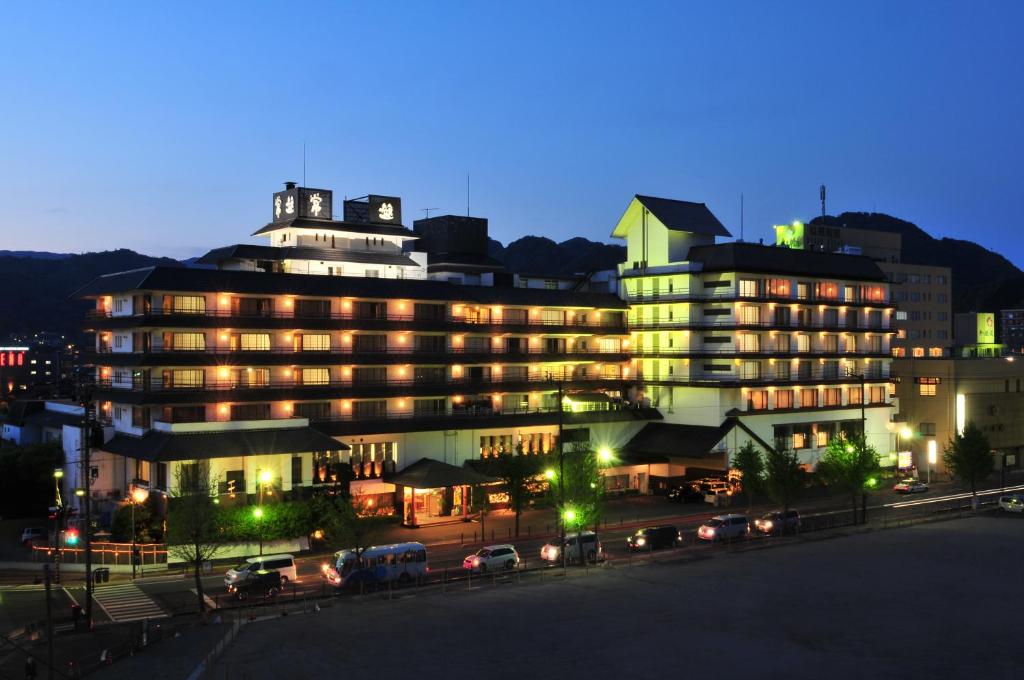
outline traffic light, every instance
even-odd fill
[[[66,545],[73,546],[77,546],[79,539],[79,533],[78,529],[72,528],[68,528],[65,533],[65,541]]]

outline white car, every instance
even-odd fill
[[[1001,496],[998,502],[1001,511],[1020,513],[1024,512],[1024,495],[1018,494],[1013,495]]]
[[[603,547],[597,535],[591,530],[578,533],[566,533],[564,546],[565,550],[566,563],[573,564],[579,563],[580,553],[580,546],[582,542],[583,559],[594,564],[604,559]],[[557,542],[545,544],[541,549],[541,559],[550,564],[556,564],[561,562],[561,550]]]
[[[714,517],[707,521],[698,529],[697,537],[702,540],[716,542],[745,538],[750,531],[750,526],[747,516],[740,514],[727,514]]]
[[[487,546],[466,557],[463,562],[463,567],[473,573],[483,573],[490,571],[510,570],[516,568],[520,562],[520,557],[514,546],[509,544]]]
[[[21,536],[21,543],[25,546],[29,546],[34,542],[42,540],[46,538],[47,533],[45,529],[38,527],[27,527],[23,529]]]

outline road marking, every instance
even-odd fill
[[[221,606],[213,599],[209,595],[204,592],[203,597],[206,604],[210,609],[217,609]],[[193,595],[197,595],[197,589],[193,588],[189,590]]]
[[[971,492],[961,492],[963,493],[952,494],[944,496],[916,499],[916,500],[891,503],[883,505],[882,507],[903,508],[939,502],[955,500],[964,500],[972,497]],[[1024,485],[1015,486],[996,489],[982,490],[977,492],[978,497],[1024,490]]]
[[[93,597],[110,619],[115,622],[124,622],[141,620],[151,618],[161,618],[169,615],[134,583],[124,583],[105,586],[95,587],[93,591]]]

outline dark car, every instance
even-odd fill
[[[798,510],[792,509],[784,513],[780,510],[766,513],[754,521],[754,527],[758,533],[763,534],[794,533],[800,530],[800,516]]]
[[[682,539],[681,534],[675,526],[666,525],[642,528],[626,539],[628,549],[633,551],[642,550],[653,550],[674,547],[680,543]]]
[[[687,484],[682,486],[676,487],[670,490],[667,495],[667,499],[671,502],[682,503],[699,502],[703,502],[704,498],[704,494],[698,485],[691,484]]]
[[[228,592],[234,594],[237,599],[244,600],[250,597],[261,597],[274,598],[280,592],[282,585],[281,574],[275,570],[260,570],[250,572],[243,578],[228,586]]]

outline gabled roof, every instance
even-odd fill
[[[520,305],[580,308],[625,309],[627,303],[614,294],[525,288],[460,285],[444,281],[275,273],[248,271],[166,267],[156,266],[98,277],[71,295],[76,298],[125,293],[136,290],[178,292],[228,292],[240,294],[283,294],[317,297],[363,297],[375,299],[401,298],[419,300],[454,301],[483,304]]]
[[[707,204],[648,196],[638,194],[634,196],[642,204],[666,227],[671,230],[717,236],[730,237],[730,233],[706,206]]]
[[[388,264],[406,266],[417,266],[417,263],[406,254],[358,250],[306,247],[279,247],[249,244],[236,244],[212,250],[196,260],[196,264],[217,264],[228,259],[248,259],[282,261],[287,259],[349,262],[369,264]]]
[[[464,467],[459,467],[424,457],[404,469],[399,473],[385,477],[385,481],[393,484],[406,486],[417,489],[428,489],[467,485],[473,485],[498,481],[494,478],[479,473]]]
[[[262,235],[287,228],[305,228],[319,230],[350,232],[373,235],[387,235],[400,236],[410,239],[420,238],[412,230],[400,225],[377,224],[358,222],[350,222],[331,220],[322,220],[299,217],[289,220],[285,220],[269,223],[252,234],[253,236]]]
[[[713,458],[723,456],[722,452],[712,450],[729,432],[736,424],[735,420],[730,419],[717,426],[689,425],[666,423],[647,423],[622,449],[622,454],[635,459],[664,459],[676,457],[695,458]]]
[[[141,437],[117,434],[102,446],[102,450],[126,457],[154,462],[207,459],[254,455],[263,455],[349,450],[349,446],[308,426],[303,427],[257,430],[242,430],[190,433],[172,433],[151,431]]]
[[[868,257],[864,256],[801,250],[743,242],[733,242],[713,245],[692,247],[689,251],[688,260],[701,263],[703,272],[723,272],[736,271],[740,272],[795,275],[804,275],[812,277],[831,277],[843,279],[875,281],[885,281],[886,277],[875,261]]]

